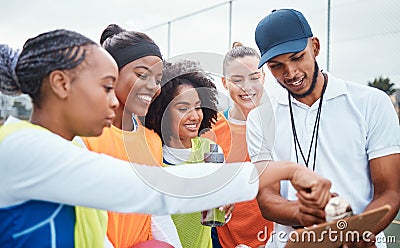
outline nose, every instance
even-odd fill
[[[193,109],[188,113],[189,115],[189,119],[193,121],[196,121],[200,119],[200,113],[198,112],[202,111],[195,108]]]
[[[243,85],[240,87],[243,92],[247,94],[247,92],[249,92],[251,90],[252,86],[253,85],[249,82],[251,81],[246,82],[244,85]]]
[[[283,75],[285,79],[290,79],[294,78],[297,72],[297,68],[293,65],[290,64],[285,67],[284,75],[283,73]]]
[[[110,95],[110,107],[114,110],[118,108],[119,106],[119,102],[116,96],[114,91],[112,91]]]
[[[160,89],[161,86],[160,85],[157,81],[156,77],[155,76],[151,76],[150,78],[149,76],[149,80],[146,86],[149,89],[154,91],[155,92],[159,89]]]

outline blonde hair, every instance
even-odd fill
[[[226,69],[230,62],[238,58],[242,58],[246,56],[253,56],[259,59],[260,59],[260,56],[258,52],[254,49],[250,47],[244,46],[241,42],[235,41],[232,45],[232,49],[227,52],[224,58],[223,65],[223,74],[225,77],[226,71]]]

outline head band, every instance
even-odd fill
[[[115,51],[111,52],[112,57],[116,60],[119,69],[120,69],[127,64],[133,61],[146,56],[156,56],[162,59],[162,56],[158,46],[153,43],[147,42],[142,42],[120,49],[116,49]]]

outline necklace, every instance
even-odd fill
[[[299,150],[303,160],[307,168],[308,168],[311,153],[313,145],[314,143],[314,152],[313,171],[315,171],[316,156],[317,148],[318,135],[319,129],[320,118],[324,93],[326,89],[327,85],[327,77],[323,72],[324,82],[321,96],[314,125],[313,131],[308,154],[306,159],[305,156],[300,145],[298,138],[294,121],[293,109],[292,108],[292,103],[289,90],[288,93],[289,107],[290,113],[292,130],[295,147],[296,159],[297,163],[299,162],[298,155],[298,150]],[[315,145],[314,142],[314,136],[315,138]]]

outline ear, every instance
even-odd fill
[[[314,55],[316,58],[319,54],[320,50],[320,43],[318,38],[317,37],[313,37],[312,40],[312,46]]]
[[[262,69],[261,72],[261,78],[262,80],[261,81],[263,85],[265,82],[265,74],[266,76],[264,69]]]
[[[221,77],[221,79],[223,86],[227,91],[228,89],[226,79],[225,77]]]
[[[49,84],[52,91],[56,96],[62,99],[64,99],[68,96],[71,86],[71,76],[60,70],[54,70],[56,71],[52,71],[49,75]]]

